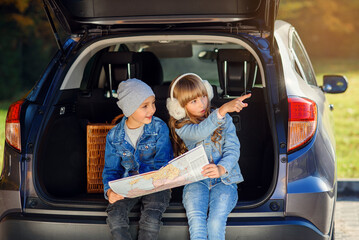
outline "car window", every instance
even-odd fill
[[[117,89],[117,85],[122,79],[127,77],[122,74],[132,72],[132,62],[130,69],[124,69],[116,64],[112,64],[107,74],[101,61],[112,59],[115,55],[117,59],[122,58],[126,61],[128,55],[137,54],[138,59],[145,60],[138,55],[141,53],[150,53],[159,60],[160,68],[155,68],[162,70],[161,82],[168,86],[172,80],[183,73],[190,72],[196,73],[216,88],[218,94],[223,95],[225,91],[227,96],[238,96],[255,87],[261,87],[262,85],[260,74],[258,74],[258,65],[249,51],[237,44],[223,43],[213,43],[190,41],[156,41],[152,42],[130,42],[126,43],[126,49],[122,50],[119,48],[120,44],[112,45],[98,52],[88,61],[83,74],[80,89],[84,91],[91,89],[105,89],[105,97],[116,97],[116,92],[112,89]],[[117,80],[111,85],[107,79],[106,74]],[[226,62],[226,68],[219,66],[218,62]],[[134,72],[141,70],[134,66]],[[226,72],[226,79],[222,72]],[[153,85],[157,85],[161,83],[153,83]],[[121,52],[130,54],[120,54]],[[221,74],[218,69],[222,69]],[[107,54],[109,53],[118,53],[116,54]],[[109,87],[115,84],[113,88]],[[136,61],[132,59],[128,61]]]
[[[302,79],[304,79],[304,78],[299,67],[297,63],[297,61],[295,61],[295,64],[294,62],[296,72],[299,74]]]
[[[182,51],[175,51],[171,50],[172,54],[169,56],[164,55],[160,56],[160,60],[163,70],[164,82],[170,82],[179,75],[188,72],[193,72],[198,74],[204,79],[208,80],[212,86],[217,86],[217,92],[221,94],[224,92],[224,85],[220,83],[220,78],[218,62],[218,54],[223,50],[222,56],[227,56],[221,58],[229,58],[227,63],[228,65],[227,74],[231,73],[230,81],[231,87],[227,87],[232,89],[231,93],[234,94],[234,88],[238,88],[236,93],[240,92],[241,86],[236,84],[243,84],[243,82],[239,83],[240,77],[243,72],[246,84],[250,84],[252,85],[244,88],[250,89],[255,86],[261,86],[262,83],[260,78],[260,74],[257,74],[258,70],[257,63],[252,58],[242,61],[236,56],[242,54],[246,54],[246,50],[234,44],[199,43],[192,42],[191,45],[190,54],[183,55]],[[174,52],[181,53],[179,58],[173,54]],[[244,59],[249,56],[245,55],[242,57]],[[244,52],[237,52],[236,50],[241,50]],[[174,43],[172,43],[172,47],[174,47]]]
[[[90,81],[91,77],[92,69],[94,68],[95,58],[97,56],[93,56],[89,61],[86,66],[84,70],[83,77],[82,81],[81,82],[80,88],[81,90],[85,90],[89,88]]]
[[[192,72],[197,74],[203,78],[207,80],[213,85],[219,86],[218,74],[217,65],[216,59],[210,59],[202,60],[198,57],[201,51],[214,51],[218,46],[209,46],[198,44],[192,44],[191,48],[191,56],[181,57],[162,58],[160,59],[163,69],[164,81],[171,81],[179,75],[188,72]]]
[[[308,56],[301,42],[299,37],[295,31],[293,31],[291,45],[295,63],[295,68],[297,72],[308,84],[312,85],[317,86],[316,78],[310,61]]]

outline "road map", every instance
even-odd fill
[[[165,166],[158,170],[115,180],[109,182],[109,185],[114,192],[128,198],[133,198],[176,187],[207,178],[201,175],[202,167],[210,163],[209,162],[202,144],[172,160]]]

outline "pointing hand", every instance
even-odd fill
[[[251,93],[244,95],[222,105],[219,109],[219,113],[222,117],[223,116],[227,113],[234,112],[239,112],[244,108],[248,106],[248,104],[243,102],[245,100],[251,97]]]

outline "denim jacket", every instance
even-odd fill
[[[229,184],[242,182],[243,179],[238,162],[240,154],[240,143],[236,134],[236,130],[232,120],[229,114],[226,114],[223,119],[218,119],[217,114],[217,110],[215,110],[204,120],[198,124],[187,124],[180,128],[175,130],[178,135],[184,142],[189,151],[191,149],[201,144],[203,145],[209,160],[216,164],[224,167],[227,172],[221,176],[221,181],[225,184],[229,185]],[[222,139],[216,144],[211,140],[211,136],[218,127],[222,127]]]
[[[110,188],[108,182],[113,180],[147,172],[157,170],[168,163],[173,157],[173,152],[170,140],[168,127],[162,120],[156,117],[153,117],[151,123],[144,125],[143,133],[139,139],[135,149],[128,140],[125,130],[124,125],[127,118],[125,116],[116,126],[109,131],[106,139],[105,160],[105,164],[102,175],[103,179],[105,198],[108,189]]]

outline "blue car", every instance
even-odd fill
[[[323,76],[323,86],[318,85],[312,65],[298,34],[293,26],[276,18],[280,0],[237,0],[227,1],[205,0],[189,1],[157,0],[89,1],[47,0],[43,2],[59,49],[43,74],[28,95],[10,106],[6,121],[6,142],[0,182],[0,239],[111,239],[105,212],[108,202],[104,199],[101,181],[103,145],[91,142],[90,137],[102,137],[94,130],[113,126],[109,122],[122,113],[116,104],[116,89],[121,81],[134,77],[141,79],[151,86],[156,95],[156,115],[167,123],[169,116],[165,105],[170,82],[181,73],[193,72],[210,82],[214,90],[213,107],[217,107],[234,98],[250,92],[253,96],[247,100],[248,107],[239,113],[233,113],[232,117],[241,143],[239,163],[244,179],[238,186],[238,201],[227,222],[226,239],[297,239],[326,240],[334,238],[334,213],[337,189],[335,143],[330,118],[332,107],[326,100],[326,93],[343,93],[347,88],[346,77],[338,75]],[[187,218],[182,203],[182,187],[172,188],[172,200],[164,215],[159,239],[189,239]],[[131,235],[136,238],[140,209],[138,205],[130,214]],[[57,31],[60,26],[69,35],[64,42],[58,36]],[[94,146],[99,148],[92,152]]]

